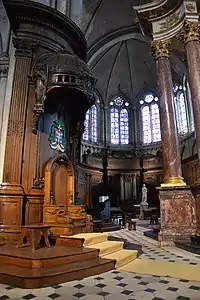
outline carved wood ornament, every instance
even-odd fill
[[[33,110],[33,117],[32,132],[36,134],[37,132],[38,123],[41,116],[44,112],[44,102],[46,98],[47,87],[48,77],[48,69],[47,65],[43,64],[45,65],[38,65],[38,66],[33,76],[32,77],[35,87],[35,95],[36,101]]]

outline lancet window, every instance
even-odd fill
[[[140,112],[142,127],[141,133],[142,137],[142,140],[143,144],[148,144],[158,142],[162,141],[161,140],[160,120],[159,107],[159,100],[157,96],[150,92],[149,92],[145,94],[144,94],[140,101]]]
[[[87,111],[84,124],[85,130],[83,134],[82,138],[84,141],[93,142],[95,143],[98,142],[98,123],[100,111],[99,104],[99,100],[97,100],[95,104]]]
[[[110,133],[111,139],[110,137],[111,144],[116,145],[128,145],[130,141],[129,133],[130,135],[129,128],[130,121],[129,114],[129,102],[122,99],[123,98],[119,96],[110,101],[109,118],[110,116]]]

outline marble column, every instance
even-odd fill
[[[200,71],[199,67],[200,63],[200,23],[198,22],[192,23],[194,22],[185,21],[184,26],[179,35],[180,40],[184,43],[186,53],[190,87],[191,91],[192,101],[194,114],[194,118],[196,133],[196,139],[198,155],[200,161]],[[200,178],[198,178],[198,182],[200,183]]]
[[[169,41],[152,41],[152,53],[154,57],[156,62],[157,82],[160,105],[161,134],[162,140],[163,159],[164,177],[164,181],[161,185],[162,187],[181,186],[185,186],[186,184],[183,180],[181,168],[181,164],[179,144],[177,131],[176,124],[174,107],[173,98],[173,87],[171,71],[169,58],[171,50],[171,45]]]
[[[200,236],[200,71],[199,67],[200,63],[200,22],[193,22],[185,21],[184,25],[179,35],[179,39],[184,43],[185,51],[186,51],[187,63],[189,78],[192,102],[193,108],[196,139],[197,150],[199,163],[198,164],[197,177],[197,181],[192,186],[192,191],[194,195],[196,202],[197,225],[197,229],[196,234]]]
[[[173,246],[176,241],[190,242],[190,235],[195,234],[197,223],[195,200],[190,189],[183,180],[181,169],[181,162],[179,148],[179,144],[176,125],[173,98],[173,89],[172,80],[169,57],[171,45],[169,41],[154,41],[152,44],[152,51],[156,61],[157,80],[160,103],[161,136],[162,137],[164,180],[159,189],[161,226],[158,238],[159,244],[161,246]]]
[[[3,182],[0,187],[0,198],[2,214],[2,226],[1,230],[7,233],[11,233],[20,231],[22,219],[22,211],[24,195],[23,188],[21,184],[22,178],[23,160],[24,142],[26,115],[27,103],[28,99],[29,77],[32,58],[32,47],[34,46],[27,42],[16,39],[14,39],[13,42],[16,49],[15,52],[15,67],[13,81],[11,101],[8,124],[5,155],[4,167]]]

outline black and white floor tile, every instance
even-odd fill
[[[171,247],[159,248],[158,246],[158,242],[143,235],[144,231],[148,230],[143,227],[139,226],[137,226],[137,230],[135,232],[122,229],[122,230],[110,233],[113,237],[123,238],[127,240],[128,242],[140,245],[142,246],[142,255],[139,257],[143,259],[159,260],[171,262],[178,262],[190,264],[195,265],[200,265],[200,255],[193,254],[181,249],[179,249],[175,247]]]
[[[182,280],[152,276],[144,276],[126,272],[122,272],[115,270],[110,272],[76,281],[57,285],[41,289],[25,290],[2,285],[0,287],[0,300],[13,299],[23,299],[27,300],[42,299],[40,300],[47,299],[52,300],[56,299],[75,300],[75,299],[86,300],[139,300],[200,300],[200,283]]]
[[[134,273],[122,272],[118,270],[114,270],[100,275],[87,278],[79,281],[75,281],[57,285],[41,289],[26,290],[0,284],[0,300],[12,299],[14,300],[21,299],[30,300],[39,299],[43,300],[47,299],[51,300],[58,299],[73,300],[77,299],[86,300],[137,300],[200,300],[200,282],[195,282],[165,277],[161,277],[145,275],[139,275]],[[200,256],[189,253],[183,250],[171,247],[169,248],[160,249],[157,242],[146,237],[142,234],[146,230],[145,226],[138,226],[136,231],[132,231],[122,230],[110,233],[110,235],[123,238],[127,240],[131,243],[142,245],[143,254],[140,257],[144,259],[148,259],[170,261],[199,265],[200,263]]]

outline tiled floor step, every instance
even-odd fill
[[[114,252],[118,252],[119,250],[123,249],[123,247],[124,243],[120,241],[106,241],[104,242],[88,246],[87,248],[95,248],[100,250],[99,256],[101,257],[112,253]]]
[[[129,263],[137,258],[138,252],[137,250],[130,250],[122,249],[118,251],[107,255],[103,256],[103,258],[108,259],[115,259],[116,261],[115,268],[118,268]]]

